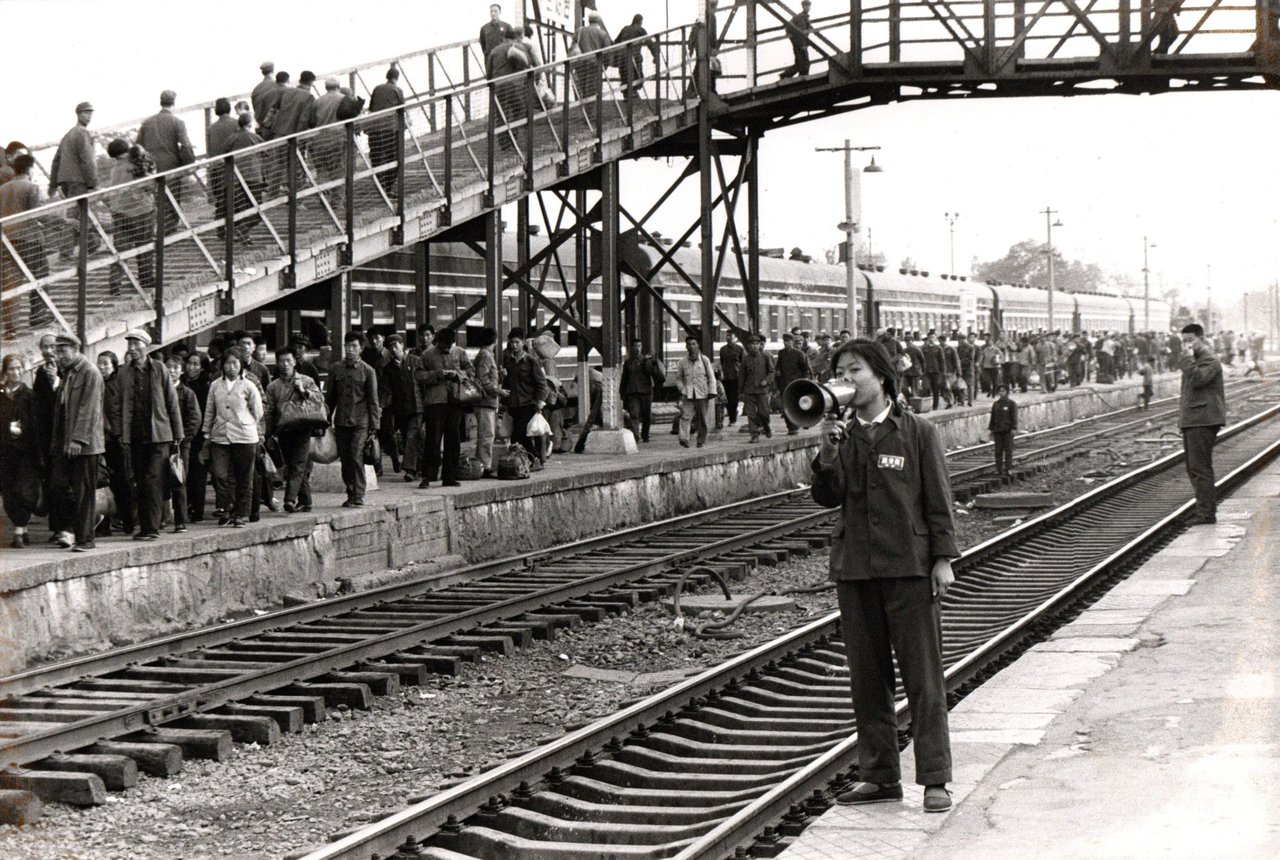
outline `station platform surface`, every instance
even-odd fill
[[[221,528],[209,518],[179,535],[167,528],[154,543],[134,541],[125,536],[98,538],[96,550],[75,554],[51,544],[42,520],[32,523],[30,547],[11,549],[9,524],[0,517],[0,673],[71,655],[95,652],[111,643],[133,642],[281,605],[286,599],[313,599],[373,585],[390,570],[424,576],[709,507],[792,488],[808,479],[816,429],[788,437],[781,416],[773,415],[773,438],[752,445],[740,430],[745,419],[710,436],[705,448],[682,448],[670,431],[670,419],[654,422],[650,442],[631,455],[608,453],[558,454],[528,480],[465,482],[461,487],[421,489],[388,470],[361,509],[343,508],[344,495],[332,474],[325,492],[316,480],[312,512],[288,514],[262,509],[260,521],[239,529]],[[1017,395],[1022,429],[1044,427],[1134,404],[1137,380]],[[972,406],[929,413],[949,448],[984,440],[991,400],[979,397]],[[1157,380],[1157,397],[1177,394],[1177,374],[1162,374]],[[207,491],[206,518],[212,510],[212,491]],[[568,448],[576,441],[576,428],[565,441]]]
[[[967,858],[1280,858],[1280,510],[1280,464],[1274,464],[1220,504],[1217,525],[1191,527],[1088,610],[961,701],[951,713],[954,807],[946,814],[924,814],[909,746],[903,756],[904,803],[831,808],[779,856],[787,860],[849,860],[860,857]]]

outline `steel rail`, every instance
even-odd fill
[[[1194,506],[1195,499],[1189,499],[1054,594],[944,672],[947,691],[953,693],[993,665],[1028,635],[1034,626],[1058,614],[1078,600],[1081,593],[1101,581],[1118,566],[1132,561],[1164,538]],[[819,786],[829,783],[847,764],[857,745],[857,733],[835,747],[676,855],[677,860],[699,860],[732,855],[736,847],[749,843],[767,822],[779,820],[796,800]],[[1233,489],[1280,454],[1280,440],[1276,440],[1219,479],[1215,485],[1220,493]],[[1146,477],[1166,470],[1186,457],[1183,452],[1171,454],[1113,482],[1116,492],[1134,485]],[[1280,406],[1238,424],[1221,434],[1221,439],[1230,438],[1274,417],[1280,411]],[[972,554],[988,553],[1007,543],[1007,536],[1000,536],[973,549]],[[900,716],[910,711],[904,699],[896,707]],[[1101,487],[1072,502],[1072,506],[1101,491]],[[1023,527],[1051,520],[1049,513]]]
[[[753,529],[697,547],[670,552],[561,585],[557,585],[419,623],[276,664],[266,668],[251,669],[222,681],[200,684],[182,692],[164,695],[136,706],[122,708],[0,743],[0,764],[14,766],[163,723],[336,670],[498,621],[508,619],[676,568],[693,561],[711,558],[768,541],[826,520],[831,513],[824,509]],[[305,616],[313,619],[335,615],[318,607],[303,607]],[[370,601],[371,592],[359,595],[364,600],[334,599],[340,603],[377,604],[385,600]],[[138,663],[118,655],[109,661],[118,670]],[[412,588],[401,585],[378,591],[402,593]],[[226,631],[240,622],[215,628],[226,642]],[[802,491],[791,491],[766,498],[786,497]],[[750,500],[727,507],[740,508],[752,504]],[[192,638],[208,640],[203,631]],[[247,624],[243,627],[263,629],[263,625]],[[607,538],[583,543],[602,544]],[[653,528],[640,527],[642,532],[653,533]],[[280,629],[278,623],[265,629]],[[161,655],[174,653],[171,647]],[[689,515],[677,519],[688,522]],[[246,621],[266,621],[266,617]]]
[[[644,728],[745,675],[772,667],[794,651],[838,635],[839,613],[832,613],[658,694],[397,813],[308,854],[303,860],[327,860],[387,857],[403,848],[410,856],[433,831],[453,827],[475,812],[482,798],[526,791],[551,769],[591,765],[594,752],[609,743],[618,748],[618,737]],[[840,742],[674,855],[680,858],[726,857],[751,840],[766,822],[775,820],[816,784],[825,785],[843,768],[856,744],[856,734]],[[1031,626],[1052,614],[1118,564],[1129,561],[1159,539],[1185,515],[1194,501],[1185,501],[1017,619],[972,654],[953,664],[945,673],[949,690],[961,686],[1024,636]],[[1053,524],[1065,521],[1150,479],[1159,478],[1185,458],[1180,450],[1095,488],[1067,504],[1032,519],[967,551],[956,564],[965,569],[1040,534]],[[1219,488],[1231,488],[1280,453],[1280,438],[1253,455],[1218,481]],[[1224,430],[1218,439],[1225,442],[1280,416],[1278,405]]]

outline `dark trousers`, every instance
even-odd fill
[[[311,505],[311,496],[309,482],[311,471],[311,464],[309,456],[311,433],[305,432],[281,433],[276,436],[283,462],[282,471],[284,486],[284,499],[286,503]]]
[[[1216,517],[1216,497],[1215,476],[1212,459],[1213,448],[1220,428],[1217,426],[1183,427],[1186,469],[1195,493],[1195,514],[1202,517]]]
[[[637,442],[649,442],[652,417],[652,394],[627,394],[624,399],[624,406],[631,422],[633,435],[635,435]]]
[[[398,185],[399,164],[394,164],[396,157],[396,129],[371,129],[368,133],[370,160],[375,167],[393,163],[392,167],[384,168],[377,171],[377,178],[383,189],[389,195],[395,193]]]
[[[108,437],[105,444],[105,464],[109,472],[109,485],[115,501],[117,515],[121,522],[123,532],[127,534],[133,532],[136,521],[136,513],[132,486],[130,478],[131,468],[126,459],[125,448],[118,437]]]
[[[75,543],[87,543],[93,541],[97,516],[95,495],[101,454],[71,456],[57,452],[54,456],[51,482],[53,495],[50,514],[51,530],[73,532]]]
[[[791,41],[791,46],[793,50],[793,65],[787,69],[781,74],[781,78],[786,79],[797,75],[804,76],[809,75],[810,63],[807,41],[800,39]]]
[[[932,371],[927,374],[932,395],[932,407],[935,411],[938,407],[940,398],[945,401],[948,406],[952,405],[952,400],[950,392],[946,384],[945,376],[942,372]]]
[[[211,463],[218,498],[224,505],[228,515],[241,520],[249,519],[254,492],[253,488],[257,443],[239,443],[230,445],[212,444]]]
[[[367,427],[357,426],[355,427],[335,427],[335,436],[338,445],[342,477],[346,490],[348,501],[362,501],[366,487],[363,453],[369,432]]]
[[[734,379],[722,380],[726,399],[726,410],[729,417],[730,423],[736,423],[739,412],[739,405],[740,397],[738,380]]]
[[[995,465],[998,473],[1005,474],[1009,473],[1012,467],[1013,445],[1013,431],[992,432],[992,438],[994,445],[994,455]]]
[[[585,421],[580,421],[580,431],[574,449],[578,453],[583,453],[589,434],[594,426],[603,424],[602,417],[602,396],[592,396],[590,400],[589,413]]]
[[[526,406],[519,406],[508,408],[512,419],[512,426],[511,443],[519,444],[535,457],[539,457],[539,453],[527,433],[527,425],[538,410],[531,404]]]
[[[758,439],[759,434],[763,433],[766,437],[771,437],[770,416],[771,398],[768,392],[748,393],[743,395],[744,411],[752,439]]]
[[[128,446],[128,462],[137,510],[139,532],[146,534],[155,534],[159,532],[164,498],[164,468],[170,449],[170,443],[131,442]]]
[[[200,452],[208,443],[202,432],[197,434],[192,442],[186,486],[187,504],[191,523],[203,520],[205,512],[209,470],[207,464],[201,461]]]
[[[385,411],[377,435],[383,453],[390,457],[393,472],[401,472],[401,454],[396,438],[396,433],[399,421]],[[404,438],[407,439],[407,433]]]
[[[421,462],[423,480],[434,481],[438,476],[444,481],[456,481],[458,461],[461,453],[460,427],[462,418],[461,407],[447,404],[426,404],[423,408],[424,444]],[[525,425],[532,416],[531,412],[524,421]],[[441,449],[443,444],[443,459]]]
[[[16,527],[26,527],[38,502],[43,479],[38,458],[34,452],[13,448],[0,451],[0,494],[3,498],[4,511]]]
[[[184,480],[183,485],[173,488],[169,495],[173,513],[174,526],[187,524],[188,518],[187,490],[189,483],[191,455],[191,442],[185,441],[179,444],[179,455],[183,465]],[[162,468],[162,483],[167,480],[167,472]]]
[[[851,689],[858,730],[859,779],[884,785],[901,779],[894,700],[895,686],[894,659],[896,655],[911,711],[918,785],[944,784],[952,780],[946,692],[943,683],[939,603],[932,598],[930,576],[908,577],[837,582],[842,631],[850,670]]]

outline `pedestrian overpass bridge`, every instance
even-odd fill
[[[793,57],[784,24],[798,9],[798,1],[742,0],[720,3],[710,29],[687,23],[656,34],[656,57],[644,47],[644,85],[629,99],[615,60],[640,44],[569,57],[567,32],[537,20],[537,38],[550,63],[498,81],[485,81],[476,43],[444,46],[399,59],[424,68],[405,106],[280,139],[68,201],[0,220],[3,349],[34,353],[41,332],[77,332],[89,353],[121,348],[124,331],[147,325],[161,344],[188,337],[322,283],[340,330],[351,324],[349,271],[398,250],[419,248],[429,270],[429,241],[466,241],[485,256],[486,297],[466,311],[503,331],[503,291],[521,295],[519,318],[535,305],[581,333],[602,355],[607,377],[620,360],[620,211],[638,233],[672,189],[643,218],[633,218],[618,202],[618,168],[626,160],[653,156],[689,158],[681,179],[699,177],[703,216],[722,206],[729,220],[717,246],[710,217],[697,217],[685,237],[701,229],[703,264],[699,278],[684,277],[703,295],[701,331],[709,333],[715,318],[716,280],[728,258],[740,267],[743,281],[754,284],[756,141],[771,128],[903,100],[1044,96],[1274,88],[1280,78],[1276,9],[1268,2],[1193,0],[1177,4],[1179,34],[1163,53],[1154,49],[1163,20],[1148,0],[909,0],[818,2],[806,40],[812,63],[808,75],[778,79]],[[592,331],[581,282],[572,297],[553,299],[529,276],[534,267],[584,230],[600,234],[604,326]],[[571,215],[569,228],[548,229],[550,245],[512,265],[501,260],[501,206],[516,202],[525,227],[530,198],[551,193]],[[143,236],[123,241],[110,199],[124,191],[141,191],[158,204]],[[367,140],[387,130],[395,142],[392,162],[374,165]],[[345,73],[358,93],[382,66],[386,60]],[[672,257],[663,253],[654,265],[632,264],[630,272],[642,286]],[[267,188],[252,180],[259,168],[280,179]],[[748,212],[735,220],[733,212],[745,184]],[[722,158],[738,159],[738,173],[725,174]],[[753,238],[744,249],[737,240],[740,228]],[[581,273],[586,242],[576,241]]]

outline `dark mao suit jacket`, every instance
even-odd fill
[[[1191,353],[1183,353],[1180,359],[1182,374],[1179,421],[1179,428],[1211,426],[1221,426],[1225,424],[1226,413],[1223,375],[1220,361],[1210,348],[1198,342]]]
[[[811,493],[817,504],[843,509],[834,529],[829,576],[835,581],[929,576],[934,558],[955,558],[961,554],[955,542],[951,494],[943,447],[933,425],[895,407],[872,438],[852,420],[835,464],[827,468],[815,457]]]

